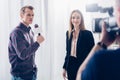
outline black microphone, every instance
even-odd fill
[[[36,30],[38,34],[39,37],[41,35],[39,29],[40,31],[38,24],[35,24],[34,27]]]

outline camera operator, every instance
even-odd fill
[[[109,46],[116,40],[120,42],[120,34],[116,34],[114,38],[112,39],[108,39],[111,37],[108,33],[105,26],[105,24],[103,21],[102,28],[101,37],[99,42],[94,46],[90,53],[79,68],[76,80],[120,80],[120,62],[119,64],[120,58],[120,46],[118,49],[114,50],[107,50],[108,45]],[[114,6],[116,21],[117,21],[117,25],[120,29],[120,0],[115,0],[115,6]]]

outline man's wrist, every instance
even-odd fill
[[[106,44],[102,42],[98,42],[97,45],[99,45],[101,48],[106,49],[107,49],[107,45],[104,45]]]

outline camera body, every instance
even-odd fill
[[[102,22],[105,22],[105,26],[108,33],[109,32],[114,31],[120,29],[117,27],[117,23],[116,22],[115,17],[107,17],[105,18],[96,18],[92,20],[92,26],[93,32],[98,33],[100,33],[101,32]]]
[[[100,33],[101,31],[102,25],[102,21],[106,22],[105,23],[106,29],[109,34],[113,36],[117,35],[115,34],[120,35],[120,30],[117,25],[115,17],[113,15],[113,7],[107,7],[103,8],[99,6],[96,4],[90,4],[92,5],[87,5],[86,7],[86,11],[89,12],[98,12],[99,11],[101,13],[108,13],[109,17],[101,18],[96,18],[92,19],[92,31],[95,33]]]

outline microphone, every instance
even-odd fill
[[[34,28],[35,28],[34,32],[38,34],[38,36],[42,35],[40,33],[40,28],[37,23],[36,25],[35,23]]]

